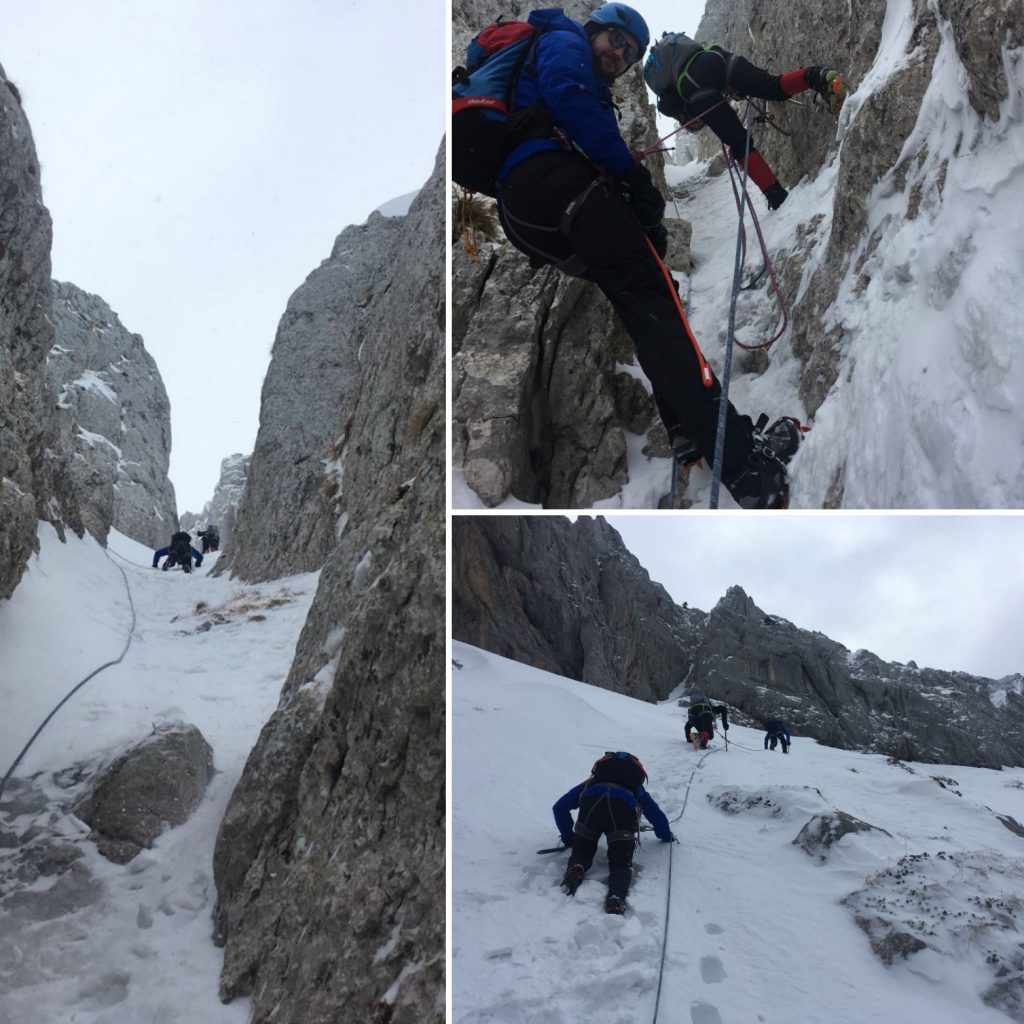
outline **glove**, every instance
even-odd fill
[[[654,247],[659,257],[664,260],[666,256],[668,243],[668,233],[666,228],[662,222],[658,224],[646,229],[646,233]]]
[[[661,194],[654,185],[649,171],[641,164],[635,163],[620,177],[620,183],[626,191],[626,198],[640,223],[647,229],[660,224],[664,213],[665,202]]]
[[[770,210],[777,210],[787,198],[788,194],[787,190],[776,180],[764,192]]]
[[[567,834],[560,837],[563,845],[569,847],[573,846],[573,838],[572,834]]]

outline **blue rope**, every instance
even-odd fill
[[[110,559],[123,577],[131,611],[131,622],[125,646],[117,658],[100,666],[75,685],[50,712],[36,730],[17,756],[0,783],[0,799],[2,799],[5,787],[20,763],[35,741],[61,708],[89,681],[104,670],[122,661],[131,645],[136,625],[136,611],[127,577],[122,567]],[[104,553],[110,558],[109,554],[104,548]]]
[[[746,135],[742,177],[739,220],[734,267],[734,277],[730,305],[725,360],[721,382],[721,391],[709,506],[712,510],[718,508],[719,492],[726,428],[729,386],[735,328],[736,308],[745,253],[744,224],[745,211],[748,199],[746,186],[747,178],[747,167],[750,149],[750,123],[751,107],[748,102],[745,118]]]
[[[657,1024],[667,950],[668,935],[670,915],[673,855],[675,843],[670,844],[668,883],[666,898],[666,913],[663,933],[662,950],[659,968],[655,1006],[652,1024]],[[670,820],[670,825],[674,824],[680,820],[685,812],[693,779],[696,773],[701,767],[706,759],[717,750],[708,750],[694,768],[688,781],[682,808],[676,818]]]

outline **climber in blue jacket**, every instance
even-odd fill
[[[764,749],[776,750],[777,743],[781,742],[783,754],[787,754],[791,743],[791,737],[786,723],[781,720],[770,720],[765,723],[766,734],[764,741]]]
[[[517,81],[510,124],[515,142],[498,173],[498,211],[506,237],[538,267],[550,265],[570,275],[593,280],[610,301],[633,342],[637,358],[649,381],[676,460],[685,465],[714,458],[721,388],[688,325],[673,280],[663,263],[669,234],[662,221],[666,203],[647,170],[633,155],[620,132],[610,86],[642,59],[651,39],[641,14],[626,4],[611,1],[591,12],[581,24],[557,9],[534,10],[526,20],[537,29],[536,44]],[[766,429],[756,430],[753,420],[728,405],[721,479],[739,505],[750,508],[784,507],[789,498],[786,465],[799,446],[800,434],[792,419],[784,416]]]
[[[601,835],[606,835],[609,872],[605,911],[622,915],[632,876],[632,859],[638,836],[640,815],[645,816],[652,825],[656,836],[664,842],[672,842],[674,838],[665,814],[643,787],[647,775],[640,761],[627,751],[608,752],[594,764],[590,777],[564,794],[553,806],[554,819],[564,845],[573,847],[561,885],[566,894],[573,896],[593,862]],[[579,812],[575,826],[570,812],[577,808]]]
[[[153,557],[152,567],[157,569],[160,558],[167,558],[162,568],[166,571],[175,565],[180,564],[186,573],[191,572],[193,560],[196,568],[201,566],[203,559],[203,554],[190,545],[191,537],[189,533],[180,530],[172,536],[170,544],[166,547],[156,550]]]

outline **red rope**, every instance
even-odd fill
[[[788,311],[771,262],[757,215],[748,193],[746,206],[750,210],[767,270],[782,316],[782,322],[777,332],[768,341],[757,344],[747,344],[734,337],[734,340],[739,347],[749,351],[768,348],[780,338],[788,326]],[[741,210],[741,202],[735,179],[737,171],[735,163],[723,144],[723,151],[730,176],[730,182],[732,187],[737,210]],[[745,225],[742,229],[744,250],[746,247],[746,235]]]

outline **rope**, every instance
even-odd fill
[[[788,326],[788,312],[782,292],[776,277],[756,211],[746,195],[747,203],[759,242],[765,269],[769,276],[772,288],[782,315],[782,322],[775,334],[768,341],[757,344],[746,344],[738,338],[734,338],[735,344],[747,351],[768,348],[780,338]],[[743,232],[744,256],[745,258],[746,239],[741,202],[737,189],[736,180],[738,176],[735,163],[723,145],[723,152],[730,177],[735,202],[741,218],[740,223]]]
[[[739,229],[737,235],[733,285],[730,303],[725,359],[721,383],[721,391],[709,506],[712,510],[718,508],[719,490],[724,449],[728,403],[728,393],[731,369],[737,300],[745,250],[744,214],[748,199],[746,187],[748,161],[751,143],[750,122],[751,108],[748,103],[745,118],[745,129],[746,133],[739,216]]]
[[[663,932],[662,951],[659,966],[656,999],[652,1024],[657,1024],[665,966],[670,915],[673,855],[675,843],[670,844],[668,883],[666,897],[666,907],[665,922]],[[687,784],[682,807],[677,817],[670,821],[670,825],[674,824],[680,820],[685,812],[694,776],[709,756],[717,750],[709,750],[701,758],[692,771]]]
[[[73,687],[58,704],[54,707],[35,731],[16,758],[0,782],[0,799],[2,799],[5,787],[20,763],[35,741],[61,708],[89,681],[104,670],[122,661],[131,645],[136,625],[137,618],[134,603],[127,576],[122,568],[110,559],[123,577],[131,611],[131,622],[125,646],[117,658],[98,667]],[[110,558],[105,548],[104,553]]]

